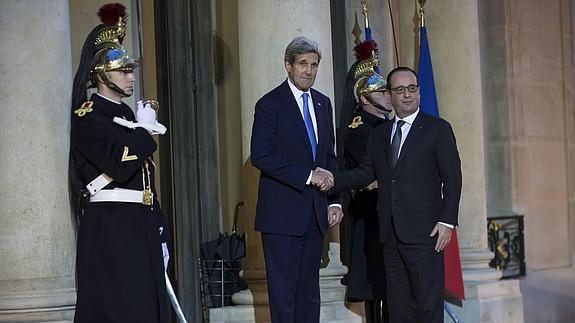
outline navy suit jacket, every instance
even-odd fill
[[[335,143],[332,112],[332,108],[329,98],[312,88],[311,95],[313,102],[317,125],[318,143],[314,162],[311,147],[303,118],[293,94],[286,80],[280,85],[265,95],[256,103],[251,142],[251,163],[261,171],[255,222],[255,230],[262,232],[298,236],[304,234],[309,224],[311,215],[316,214],[321,231],[325,233],[328,227],[327,213],[328,203],[339,203],[338,197],[334,195],[330,196],[311,185],[305,185],[310,173],[317,166],[335,172],[337,169],[337,161],[334,150]]]
[[[462,183],[461,167],[454,134],[449,123],[443,119],[428,115],[420,110],[403,145],[396,166],[392,169],[390,161],[390,145],[393,120],[388,120],[373,130],[369,139],[366,154],[358,167],[335,175],[335,191],[364,187],[377,178],[379,188],[377,204],[381,241],[385,241],[392,224],[392,217],[397,236],[403,242],[413,244],[434,244],[437,237],[428,237],[437,222],[458,225],[458,214]]]

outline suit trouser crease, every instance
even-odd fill
[[[320,299],[319,280],[319,273],[323,243],[323,236],[314,213],[311,218],[305,233],[301,236],[293,236],[278,234],[262,233],[262,238],[266,268],[271,319],[273,323],[282,322],[292,323],[297,322],[319,322]]]
[[[397,237],[394,229],[391,229],[383,245],[383,250],[385,261],[388,303],[390,322],[394,323],[415,322],[421,323],[438,322],[443,322],[443,303],[444,273],[443,252],[437,253],[434,249],[434,244],[404,244]]]

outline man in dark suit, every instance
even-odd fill
[[[391,322],[443,322],[443,307],[444,271],[443,250],[451,238],[451,230],[457,223],[462,181],[459,157],[454,134],[449,123],[442,119],[425,114],[419,110],[420,96],[416,72],[406,67],[398,67],[388,74],[387,83],[396,117],[375,128],[371,133],[366,154],[357,168],[335,175],[335,191],[364,187],[376,179],[379,185],[378,200],[379,227],[385,261],[389,315]]]
[[[286,48],[284,61],[288,77],[286,81],[265,95],[256,103],[251,142],[251,163],[261,171],[255,222],[255,230],[261,232],[265,259],[271,317],[273,322],[319,322],[320,297],[319,292],[319,272],[324,235],[329,227],[340,222],[343,215],[338,200],[325,192],[333,186],[333,173],[337,168],[337,161],[334,150],[334,133],[331,102],[326,96],[311,88],[316,78],[321,55],[316,43],[304,37],[297,37]]]

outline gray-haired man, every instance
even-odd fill
[[[273,322],[319,322],[320,297],[319,292],[319,269],[324,235],[328,228],[340,222],[343,215],[340,207],[330,204],[338,202],[335,197],[328,197],[327,192],[333,185],[333,173],[338,165],[334,150],[334,134],[331,102],[326,96],[311,88],[316,78],[321,55],[316,43],[304,37],[297,37],[287,46],[285,54],[285,67],[288,74],[287,80],[264,96],[256,103],[251,145],[251,161],[261,172],[255,224],[255,230],[261,231],[265,258],[271,317]]]

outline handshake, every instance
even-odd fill
[[[332,173],[331,172],[320,167],[317,167],[316,169],[312,171],[312,175],[310,183],[315,186],[319,188],[321,191],[325,192],[331,189],[334,185],[334,177]]]

